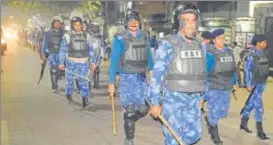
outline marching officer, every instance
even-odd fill
[[[52,20],[51,27],[51,29],[47,32],[44,35],[43,40],[42,51],[43,55],[43,59],[47,59],[44,57],[48,55],[48,57],[50,68],[50,72],[52,87],[53,93],[57,93],[58,91],[58,82],[60,74],[60,69],[57,67],[60,65],[59,56],[60,46],[63,34],[63,32],[61,29],[61,24],[62,20],[60,17],[56,16],[54,16]]]
[[[83,108],[85,108],[88,104],[88,98],[90,95],[90,91],[88,85],[88,80],[85,79],[88,78],[89,72],[94,70],[95,64],[95,55],[96,55],[93,49],[93,45],[90,40],[90,36],[89,34],[82,31],[82,26],[83,22],[81,18],[79,17],[73,17],[71,20],[71,31],[65,34],[62,41],[61,45],[61,49],[59,55],[60,59],[60,63],[59,68],[62,70],[66,70],[66,95],[70,103],[72,100],[72,93],[74,89],[74,81],[77,76],[78,81],[79,79],[80,94],[82,98]],[[64,62],[66,58],[66,67],[65,69]]]
[[[114,36],[113,45],[113,50],[111,54],[111,60],[109,70],[109,83],[108,90],[111,96],[114,96],[115,88],[114,84],[115,82],[117,71],[120,77],[119,84],[119,90],[121,103],[124,109],[124,129],[126,137],[125,141],[125,145],[134,145],[135,122],[146,115],[150,109],[145,104],[145,98],[144,94],[147,89],[147,80],[144,72],[150,71],[149,75],[153,67],[153,63],[149,36],[146,32],[141,30],[141,19],[139,13],[136,11],[128,11],[124,22],[126,30]]]
[[[264,91],[269,74],[269,64],[267,56],[263,49],[265,49],[267,45],[267,38],[265,35],[261,34],[253,37],[253,43],[255,46],[253,50],[245,57],[245,62],[244,69],[246,73],[246,87],[249,92],[252,92],[249,99],[246,104],[246,105],[243,110],[242,115],[241,121],[240,128],[241,129],[248,133],[249,133],[253,132],[247,127],[247,125],[251,111],[254,110],[255,114],[256,125],[257,131],[257,136],[262,140],[267,140],[270,138],[264,133],[263,126],[263,115],[264,111],[263,104],[262,95]]]
[[[207,80],[208,84],[208,89],[206,93],[206,98],[209,111],[208,112],[208,117],[205,115],[205,119],[207,122],[209,133],[215,145],[221,145],[223,144],[219,136],[218,125],[219,120],[227,116],[230,104],[230,97],[232,89],[236,89],[235,84],[236,86],[236,66],[233,51],[225,45],[225,40],[224,29],[217,29],[212,32],[212,34],[214,45],[208,48],[206,52],[207,60],[207,66],[208,76]]]
[[[168,35],[162,38],[155,56],[155,62],[150,85],[150,99],[153,106],[150,109],[151,114],[156,118],[162,113],[163,116],[180,138],[186,144],[195,144],[201,139],[202,131],[202,121],[200,107],[200,103],[201,97],[205,90],[206,76],[207,75],[206,68],[206,58],[204,50],[196,37],[197,33],[197,25],[200,18],[200,12],[194,5],[188,4],[180,5],[174,10],[174,23],[173,30],[179,30],[175,34]],[[166,126],[163,126],[163,130],[165,135],[165,145],[177,145],[178,143],[169,131]],[[163,90],[163,99],[162,108],[160,103],[161,101],[161,87]],[[163,83],[164,81],[164,86],[162,87]]]

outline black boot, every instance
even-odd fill
[[[211,132],[210,130],[211,134],[211,138],[213,141],[215,145],[223,145],[223,143],[220,139],[218,129],[218,125],[214,126],[210,126],[211,130],[210,128]]]
[[[72,99],[72,96],[71,95],[67,95],[67,98],[70,104],[73,100]]]
[[[95,80],[96,78],[96,89],[100,89],[99,85],[99,81],[100,69],[98,65],[97,70],[97,74]]]
[[[134,145],[134,141],[133,143],[134,138],[135,126],[135,121],[132,119],[125,119],[124,121],[124,125],[125,133],[126,137],[124,145]]]
[[[269,137],[264,133],[262,125],[262,122],[256,122],[257,133],[257,137],[258,137],[262,140],[269,140]]]
[[[124,119],[124,127],[126,139],[125,140],[124,145],[134,145],[134,141],[133,143],[134,138],[135,128],[135,124],[136,112],[133,105],[130,105],[125,108]]]
[[[52,85],[52,89],[53,93],[57,93],[58,91],[58,83],[57,85],[58,81],[57,70],[53,68],[51,68],[50,71],[51,81]]]
[[[249,117],[242,116],[241,120],[240,129],[243,130],[248,133],[252,133],[251,129],[250,131],[247,125],[248,123]]]
[[[96,75],[96,69],[93,75],[93,88],[96,88],[96,77],[97,73]]]
[[[88,97],[84,97],[82,98],[83,108],[84,108],[88,106]]]

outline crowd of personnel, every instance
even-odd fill
[[[251,111],[254,110],[258,137],[262,140],[270,139],[263,130],[263,107],[262,96],[269,73],[268,59],[263,50],[267,46],[266,36],[262,34],[255,35],[253,39],[253,48],[241,59],[240,50],[235,41],[231,47],[225,45],[225,30],[220,28],[211,32],[207,31],[202,33],[200,38],[197,31],[200,18],[200,12],[193,4],[180,5],[174,10],[173,23],[173,33],[159,39],[154,35],[150,36],[148,32],[141,29],[141,15],[136,11],[128,9],[124,22],[125,30],[115,34],[112,42],[109,69],[109,80],[108,91],[110,96],[114,97],[118,89],[121,104],[124,110],[124,118],[125,145],[134,145],[135,127],[138,120],[150,113],[155,118],[167,120],[163,125],[166,145],[175,145],[183,143],[187,145],[197,144],[202,138],[202,111],[212,140],[215,145],[223,145],[218,128],[219,120],[227,117],[231,98],[231,92],[237,89],[237,84],[244,87],[251,93],[241,113],[241,121],[240,128],[246,132],[251,133],[247,125]],[[51,85],[54,94],[59,92],[58,80],[64,76],[66,83],[65,94],[69,102],[73,101],[74,85],[82,98],[83,109],[88,106],[91,93],[92,79],[94,83],[94,88],[99,89],[99,83],[100,65],[106,51],[107,45],[99,30],[98,26],[90,28],[89,23],[80,17],[75,16],[70,19],[70,30],[66,31],[61,18],[54,16],[49,31],[45,31],[41,28],[28,32],[23,32],[19,35],[22,45],[30,45],[31,50],[37,50],[43,63],[42,68],[49,61]],[[242,64],[244,59],[243,67],[245,84],[242,83],[240,68]],[[206,114],[203,107],[206,101],[208,109]]]

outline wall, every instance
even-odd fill
[[[232,18],[241,17],[248,17],[249,15],[249,2],[243,2],[237,1],[236,4],[236,8],[237,8],[236,10],[232,10],[230,13],[229,9],[229,5],[227,4],[221,7],[222,8],[218,8],[218,10],[214,13],[212,9],[212,6],[209,5],[208,8],[209,6],[209,12],[205,12],[201,13],[202,18],[207,18],[215,16],[216,17]]]

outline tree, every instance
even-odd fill
[[[97,17],[97,15],[101,8],[101,2],[97,0],[98,1],[84,1],[80,3],[78,8],[76,9],[78,10],[88,17],[89,19],[93,19]]]

